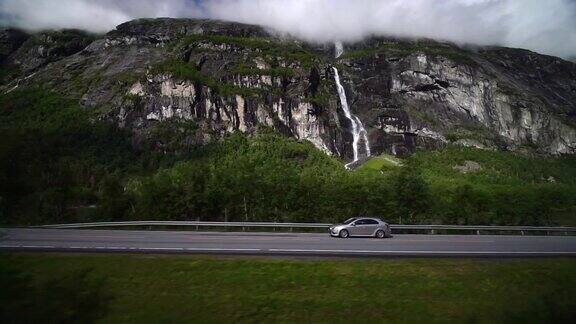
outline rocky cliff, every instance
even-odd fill
[[[155,19],[131,21],[104,35],[91,35],[77,31],[48,32],[31,35],[16,30],[5,30],[0,33],[0,58],[2,66],[2,92],[10,92],[22,87],[39,86],[49,88],[75,98],[98,119],[104,119],[134,131],[139,137],[153,140],[161,127],[171,127],[184,133],[180,140],[182,145],[202,144],[236,131],[253,133],[262,125],[274,128],[286,135],[309,141],[322,150],[348,161],[353,157],[350,120],[344,116],[335,83],[333,66],[337,68],[348,98],[350,109],[362,122],[366,128],[372,154],[389,153],[404,156],[419,148],[435,148],[451,143],[490,149],[526,151],[548,154],[574,154],[576,150],[576,63],[523,50],[503,48],[461,48],[452,44],[431,41],[375,38],[354,44],[345,44],[345,53],[335,59],[334,46],[308,44],[257,26],[202,20]],[[167,149],[162,139],[158,138],[158,149]]]

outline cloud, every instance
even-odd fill
[[[112,29],[115,25],[131,19],[143,17],[172,17],[213,18],[263,25],[291,34],[309,41],[328,42],[337,40],[355,41],[370,35],[386,35],[430,38],[483,45],[499,45],[526,48],[544,53],[567,57],[576,55],[576,1],[572,0],[324,0],[121,0],[0,0],[0,24],[16,26],[29,29],[60,28],[79,28],[101,32]]]
[[[75,28],[84,29],[92,31],[102,31],[109,30],[112,26],[125,21],[131,19],[131,15],[113,6],[109,6],[107,2],[101,3],[96,3],[88,1],[66,0],[51,1],[25,0],[0,0],[0,17],[3,25],[9,25],[32,30],[42,29],[63,28]]]

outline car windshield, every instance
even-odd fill
[[[342,223],[345,224],[349,224],[356,220],[358,218],[351,218],[349,219]]]

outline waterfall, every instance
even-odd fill
[[[335,80],[342,108],[345,116],[350,122],[352,127],[351,132],[353,137],[353,141],[352,145],[353,149],[353,161],[346,165],[347,169],[352,164],[360,160],[360,156],[359,148],[361,139],[364,143],[366,157],[370,157],[371,153],[367,133],[360,119],[351,113],[348,103],[344,87],[342,86],[337,68],[333,66]],[[336,57],[340,56],[343,52],[343,47],[341,42],[336,42]]]
[[[346,118],[350,120],[352,127],[353,144],[354,162],[359,161],[358,152],[358,145],[360,136],[359,136],[357,120],[353,118],[348,106],[345,91],[343,87],[340,82],[339,74],[337,68],[333,67],[335,75],[335,80],[342,107]]]
[[[335,58],[339,58],[344,52],[344,50],[343,43],[338,41],[338,42],[335,43]]]

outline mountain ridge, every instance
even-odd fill
[[[352,157],[350,127],[342,112],[330,67],[338,66],[353,110],[367,126],[372,152],[406,156],[421,148],[428,149],[439,148],[451,143],[488,149],[555,154],[574,154],[576,149],[576,64],[557,58],[522,50],[497,47],[478,47],[473,51],[447,43],[425,40],[373,38],[347,46],[344,56],[336,60],[332,46],[311,44],[257,26],[219,21],[163,18],[136,20],[122,24],[105,35],[92,35],[76,31],[49,32],[31,35],[14,50],[10,46],[10,32],[4,31],[1,38],[3,61],[3,76],[8,75],[2,92],[16,88],[41,85],[79,100],[82,106],[94,112],[95,118],[103,119],[129,129],[146,138],[158,122],[169,119],[187,120],[198,124],[198,133],[188,143],[201,144],[235,131],[253,133],[258,125],[273,127],[288,136],[310,141],[319,149],[348,161]]]

